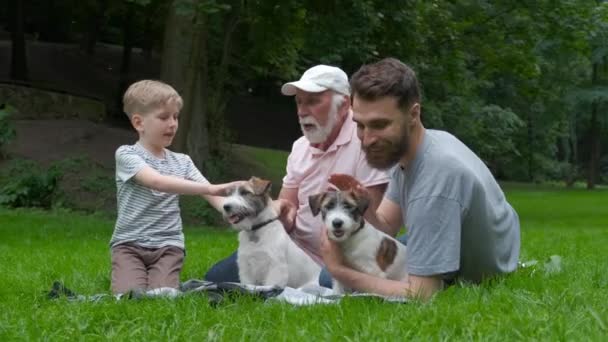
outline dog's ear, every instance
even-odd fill
[[[321,205],[324,199],[326,194],[324,193],[320,193],[320,194],[309,196],[309,205],[311,209],[313,216],[317,216],[319,214],[321,207]]]
[[[269,193],[271,188],[271,182],[268,180],[263,179],[256,177],[251,177],[250,181],[252,185],[253,190],[256,195],[261,195],[265,193]]]
[[[362,191],[352,190],[352,195],[355,200],[357,204],[357,207],[360,213],[363,215],[368,208],[370,203],[370,200],[366,193]]]

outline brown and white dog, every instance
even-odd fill
[[[406,246],[382,231],[376,229],[364,220],[363,215],[369,204],[369,200],[359,192],[350,190],[346,191],[330,191],[309,197],[309,204],[312,212],[315,216],[321,213],[323,221],[327,229],[329,239],[337,242],[343,253],[346,263],[358,271],[383,278],[395,280],[405,280],[407,276]],[[334,278],[332,286],[335,293],[343,293],[348,290]]]
[[[317,285],[321,267],[317,264],[298,246],[293,242],[278,219],[278,215],[272,205],[270,194],[271,182],[253,176],[245,185],[237,187],[226,197],[223,203],[224,218],[231,223],[232,227],[239,231],[239,244],[237,252],[237,262],[241,283],[253,285],[270,285],[283,287],[287,286],[297,288],[307,285]]]

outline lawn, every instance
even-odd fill
[[[98,216],[86,216],[68,211],[0,210],[0,266],[2,280],[0,290],[0,340],[108,340],[357,340],[529,340],[606,340],[608,336],[608,209],[608,191],[560,190],[554,188],[514,187],[507,188],[508,197],[519,212],[522,222],[522,260],[538,259],[542,263],[552,255],[561,255],[561,271],[551,273],[542,267],[523,269],[505,278],[477,286],[457,285],[441,293],[428,303],[389,304],[367,299],[346,299],[339,304],[296,307],[286,304],[271,304],[248,298],[236,298],[216,307],[210,306],[204,296],[188,296],[174,300],[163,299],[131,301],[71,302],[64,299],[48,300],[45,296],[54,280],[59,280],[80,294],[107,293],[109,286],[109,253],[107,245],[112,231],[113,222]],[[182,279],[200,278],[211,264],[236,249],[236,236],[234,232],[206,227],[186,227],[187,257]]]

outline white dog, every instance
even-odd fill
[[[369,200],[358,192],[350,191],[329,191],[309,197],[309,202],[313,215],[317,216],[321,212],[324,224],[327,228],[328,237],[337,242],[343,253],[346,263],[358,271],[383,278],[395,280],[407,280],[407,267],[406,246],[390,236],[372,226],[364,220],[363,215],[369,204]],[[335,278],[332,285],[334,292],[342,294],[347,290]]]
[[[237,262],[240,280],[242,284],[287,286],[297,288],[307,285],[317,285],[321,267],[291,240],[280,221],[276,212],[272,206],[272,200],[269,194],[271,185],[270,181],[252,177],[245,185],[235,188],[223,202],[224,217],[235,229],[239,230],[239,246],[237,252]]]

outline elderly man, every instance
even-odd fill
[[[485,164],[466,146],[455,137],[447,132],[425,129],[421,121],[420,89],[414,71],[396,59],[389,58],[363,67],[351,78],[354,117],[368,162],[375,168],[390,171],[391,179],[384,198],[370,221],[378,228],[394,236],[404,224],[408,229],[407,243],[408,277],[400,281],[382,279],[358,272],[344,263],[339,248],[323,234],[321,251],[327,267],[332,276],[346,286],[360,291],[391,295],[419,296],[426,299],[454,279],[477,282],[489,277],[514,271],[517,266],[520,247],[520,229],[518,215],[507,201],[501,189]]]
[[[376,209],[381,200],[389,178],[385,172],[371,168],[364,155],[350,108],[350,90],[347,74],[336,66],[318,65],[307,70],[298,81],[286,83],[280,89],[285,96],[295,96],[299,123],[304,136],[294,142],[287,164],[287,172],[276,204],[287,217],[284,221],[285,228],[295,242],[316,261],[321,265],[320,247],[322,222],[320,217],[313,217],[308,202],[308,197],[327,189],[329,176],[335,173],[351,175],[363,185],[370,195],[372,212]],[[211,268],[204,278],[211,281],[239,281],[236,260],[236,252]]]

